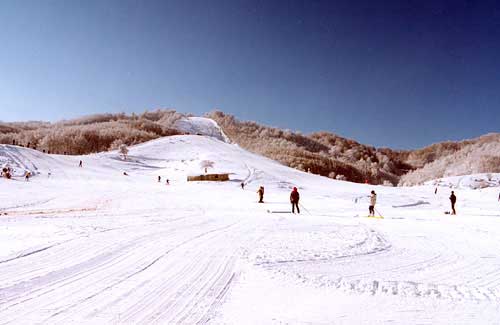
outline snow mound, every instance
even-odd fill
[[[455,188],[463,188],[476,189],[492,187],[500,187],[500,173],[485,173],[481,174],[476,174],[459,176],[455,176],[437,179],[423,183],[426,185],[430,185],[446,187]]]
[[[50,157],[38,151],[32,149],[9,145],[0,145],[0,167],[11,167],[13,177],[22,177],[28,171],[34,176],[40,173],[40,169],[49,169],[52,162]],[[48,157],[48,159],[44,159],[44,155]]]
[[[175,122],[174,127],[178,130],[185,133],[196,135],[202,135],[216,138],[221,141],[229,143],[230,142],[229,138],[225,135],[217,123],[213,120],[208,118],[198,117],[187,117],[179,119]]]

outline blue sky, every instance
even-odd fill
[[[457,140],[500,131],[500,5],[492,1],[221,1],[93,1],[7,1],[0,1],[0,119],[5,121],[66,119],[101,112],[141,112],[147,109],[168,108],[199,115],[217,108],[244,120],[252,120],[273,126],[308,132],[323,130],[333,132],[367,144],[397,148],[415,148],[446,140]]]

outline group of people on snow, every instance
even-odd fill
[[[300,196],[297,187],[293,187],[293,189],[291,193],[290,194],[290,202],[292,206],[292,213],[295,213],[295,209],[298,211],[296,212],[300,214],[299,202]],[[259,200],[258,203],[264,203],[263,198],[264,200],[264,187],[260,186],[257,192]],[[244,189],[244,183],[241,183],[241,188]]]
[[[6,165],[2,168],[1,172],[1,176],[6,178],[9,179],[12,177],[12,171],[10,167]]]
[[[169,179],[166,179],[166,180],[165,184],[168,185],[170,185],[170,183]],[[158,183],[161,183],[161,176],[158,176]]]
[[[300,195],[298,191],[297,187],[293,187],[293,189],[290,195],[290,202],[292,206],[292,213],[295,213],[295,209],[300,215],[300,210],[299,205]],[[372,190],[369,197],[370,202],[369,205],[369,217],[374,217],[376,212],[375,206],[377,202],[377,196],[376,191]],[[449,198],[451,203],[451,214],[456,216],[456,211],[455,206],[457,199],[456,195],[452,190]],[[264,200],[264,187],[261,185],[257,191],[258,197],[258,203],[264,203],[263,198]],[[241,183],[241,188],[244,189],[244,182]],[[500,195],[499,193],[498,201],[500,201]],[[434,191],[437,192],[437,189]]]
[[[292,193],[291,191],[290,196],[290,202],[292,206],[292,213],[295,213],[296,209],[298,214],[300,211],[299,204],[300,196],[297,187],[293,187]],[[374,190],[372,190],[369,197],[370,198],[369,211],[369,216],[375,216],[375,207],[377,200],[377,195]],[[455,205],[457,201],[457,198],[453,190],[449,198],[451,205],[451,212],[446,212],[452,215],[456,215]],[[5,177],[9,179],[11,178],[12,171],[9,166],[4,166],[0,172],[0,177]],[[264,203],[264,186],[260,186],[257,192],[259,198],[258,203]],[[25,176],[25,180],[28,182],[31,176],[31,171],[26,171]],[[84,161],[80,160],[78,165],[80,168],[83,167],[83,162]],[[245,187],[245,183],[242,181],[240,185],[243,190]],[[169,185],[170,183],[169,179],[166,179],[166,185]],[[158,182],[161,182],[161,176],[158,176]],[[437,194],[437,186],[434,191],[434,194]],[[500,192],[497,200],[500,201]],[[124,171],[124,175],[128,176],[128,174]],[[50,178],[51,172],[48,173]]]

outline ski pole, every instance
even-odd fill
[[[381,218],[382,216],[382,215],[378,210],[374,208],[374,209],[377,213],[377,215],[378,213]]]
[[[361,199],[365,197],[366,196],[359,196],[354,198],[354,203],[357,204]]]
[[[299,203],[299,206],[305,210],[309,215],[313,215],[307,210],[309,209],[306,209],[303,205]]]

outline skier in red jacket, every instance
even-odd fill
[[[296,187],[294,187],[293,190],[290,195],[290,201],[292,205],[292,213],[295,213],[295,206],[298,214],[299,213],[300,215],[299,202],[300,196],[298,191]]]

